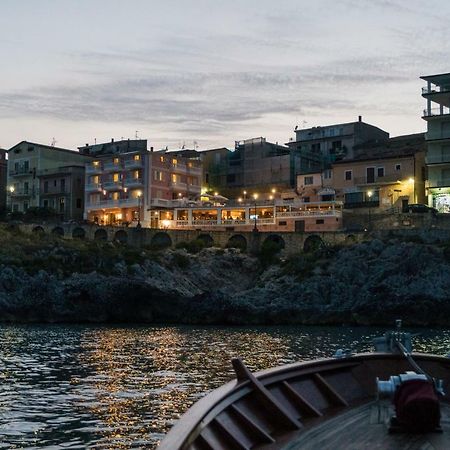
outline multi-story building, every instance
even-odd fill
[[[39,186],[40,206],[46,208],[50,208],[56,211],[62,220],[74,220],[79,221],[83,219],[84,205],[84,187],[85,169],[84,165],[73,165],[69,166],[63,166],[53,169],[41,169],[39,176]]]
[[[299,163],[296,165],[299,168],[298,173],[306,173],[314,171],[320,171],[330,167],[333,162],[343,159],[353,159],[355,146],[370,142],[378,143],[387,141],[389,137],[388,133],[375,126],[363,122],[360,115],[358,121],[354,122],[337,124],[326,126],[320,126],[303,129],[295,128],[296,138],[288,143],[289,148],[298,152]]]
[[[237,198],[244,190],[262,192],[274,189],[280,190],[295,187],[295,177],[299,160],[296,151],[286,146],[268,142],[262,137],[236,142],[234,152],[223,148],[200,152],[203,163],[205,188],[215,190],[228,197]]]
[[[398,210],[405,210],[407,205],[411,203],[423,203],[425,196],[425,180],[426,176],[425,159],[425,140],[423,132],[417,134],[395,137],[382,144],[367,144],[354,147],[354,158],[334,162],[331,170],[324,170],[323,175],[324,186],[334,190],[335,198],[344,202],[344,209],[365,208],[379,208],[383,210],[394,208]]]
[[[427,123],[427,131],[426,135],[427,145],[426,161],[428,172],[427,190],[428,204],[436,208],[439,212],[446,213],[450,213],[450,73],[440,74],[420,77],[427,82],[427,86],[422,89],[422,96],[427,100],[427,106],[423,113],[423,118]]]
[[[7,154],[6,150],[0,148],[0,211],[6,208],[6,196],[7,176],[7,160],[6,156]]]
[[[199,196],[201,189],[201,162],[197,159],[172,152],[147,150],[147,140],[124,140],[116,142],[113,140],[108,143],[82,146],[79,151],[90,155],[94,158],[86,167],[85,219],[102,224],[139,224],[157,227],[162,213],[176,204]]]
[[[68,209],[73,200],[76,205],[80,197],[76,197],[76,193],[71,191],[71,184],[61,181],[65,176],[57,177],[63,167],[76,166],[83,168],[85,162],[91,158],[75,151],[26,141],[22,141],[8,150],[8,170],[7,193],[8,205],[12,211],[24,212],[30,207],[41,207],[47,205],[52,208],[53,202],[46,203],[50,198],[42,189],[41,176],[44,180],[50,172],[55,175],[52,183],[56,182],[59,190],[54,192],[54,208],[62,213],[65,219],[72,218]],[[80,175],[81,183],[83,184],[85,178]],[[63,212],[60,205],[65,205]]]

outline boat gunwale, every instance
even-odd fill
[[[203,428],[222,411],[235,401],[253,390],[249,380],[239,381],[235,379],[213,390],[192,405],[177,421],[158,446],[158,450],[175,450],[187,448],[197,437],[196,429]],[[294,377],[327,371],[337,370],[358,365],[366,361],[375,360],[404,360],[404,356],[398,353],[365,352],[341,358],[323,358],[287,364],[258,371],[252,374],[266,387],[279,381]],[[412,353],[413,357],[418,360],[440,363],[450,364],[450,358],[438,355],[422,353]]]

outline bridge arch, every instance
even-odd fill
[[[214,244],[214,240],[209,234],[205,233],[202,233],[198,235],[197,240],[198,240],[202,241],[205,247],[212,247]]]
[[[274,247],[274,248],[278,247],[278,251],[279,251],[285,248],[285,242],[283,238],[280,235],[276,234],[269,234],[265,239],[263,243],[263,246],[268,246],[270,245]]]
[[[160,250],[167,248],[170,248],[172,245],[172,240],[169,234],[165,232],[158,232],[151,238],[150,245],[153,249]]]
[[[239,234],[235,234],[229,238],[226,247],[229,248],[236,248],[241,250],[242,251],[246,251],[247,247],[247,240],[243,235]]]
[[[45,231],[43,227],[41,226],[35,226],[34,228],[33,226],[32,233],[40,235],[44,235],[45,233]]]
[[[54,227],[51,231],[51,233],[53,236],[62,237],[64,236],[64,229],[62,227],[58,226],[56,227]]]
[[[122,244],[126,244],[128,240],[128,234],[123,230],[119,230],[115,233],[114,237],[114,241],[115,240]]]
[[[72,238],[77,239],[84,239],[86,235],[86,234],[85,230],[81,227],[75,227],[72,232]]]
[[[347,244],[351,244],[356,243],[357,239],[355,235],[354,234],[350,234],[345,237],[345,243]]]
[[[306,254],[307,253],[313,252],[321,248],[325,245],[323,240],[317,235],[311,235],[306,238],[303,245],[303,250]]]
[[[101,228],[99,228],[95,231],[94,236],[94,240],[101,241],[107,241],[108,236],[106,230]]]

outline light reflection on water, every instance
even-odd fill
[[[301,327],[229,328],[207,327],[95,327],[72,326],[0,326],[0,448],[78,448],[107,449],[153,448],[173,423],[190,405],[207,392],[234,378],[229,359],[240,355],[252,370],[259,370],[287,363],[332,355],[337,348],[351,348],[356,351],[369,350],[371,338],[385,331],[376,328]],[[415,346],[417,350],[446,355],[450,350],[450,330],[419,330],[422,334],[416,338]]]

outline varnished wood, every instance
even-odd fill
[[[315,373],[314,375],[314,379],[327,396],[331,398],[331,399],[336,405],[343,406],[348,406],[348,402],[325,380],[319,373]]]

